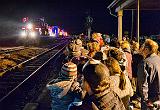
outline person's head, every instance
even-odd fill
[[[132,45],[132,51],[138,51],[139,49],[139,43],[137,42],[133,42]]]
[[[92,63],[88,62],[88,64],[83,66],[86,66],[83,68],[84,82],[84,90],[85,88],[88,93],[91,91],[94,93],[101,92],[102,92],[107,89],[108,89],[110,85],[109,80],[107,80],[109,76],[109,71],[107,67],[103,64],[99,62],[95,63],[96,62]]]
[[[111,48],[110,50],[109,48],[108,57],[112,57],[119,61],[121,61],[123,57],[123,53],[117,48]]]
[[[105,63],[109,70],[111,76],[117,75],[116,74],[120,76],[120,79],[119,88],[123,90],[125,88],[126,82],[124,73],[122,71],[118,61],[112,57],[108,57],[107,61],[106,59],[105,62]]]
[[[142,52],[145,57],[150,54],[155,53],[159,52],[158,51],[158,44],[154,41],[150,39],[146,39],[143,45],[143,51]]]
[[[76,57],[81,55],[80,46],[76,44],[75,39],[74,41],[69,43],[67,47],[67,51],[70,56]]]
[[[82,41],[80,39],[76,39],[75,42],[75,44],[79,46],[80,47],[82,47]]]
[[[88,42],[87,47],[89,51],[89,56],[92,57],[94,56],[96,52],[100,51],[100,47],[99,43],[95,42],[90,42],[92,43],[89,43]]]
[[[111,40],[110,45],[110,46],[118,48],[120,48],[120,41],[116,40]]]
[[[60,74],[61,77],[63,77],[63,79],[70,79],[77,78],[77,65],[72,62],[67,62],[69,63],[66,63],[62,66]]]
[[[111,76],[117,74],[119,74],[120,75],[122,71],[119,65],[119,62],[115,59],[112,57],[108,57],[106,61],[105,59],[105,63],[108,68],[110,72],[110,74]]]
[[[128,39],[125,37],[122,38],[124,42],[125,41]]]
[[[130,45],[131,44],[127,41],[123,41],[121,44],[121,47],[123,51],[131,52]]]
[[[94,59],[102,61],[106,59],[107,57],[108,56],[104,53],[100,51],[98,53],[97,51],[93,57]]]
[[[93,33],[91,37],[92,40],[100,42],[99,41],[99,37],[100,39],[101,35],[100,33]]]

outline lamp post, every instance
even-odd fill
[[[86,18],[86,24],[87,30],[88,38],[90,41],[91,33],[91,26],[93,22],[93,18],[88,15]]]

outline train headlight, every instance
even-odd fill
[[[28,29],[32,29],[33,27],[33,26],[30,22],[27,26]]]
[[[21,38],[22,36],[23,38],[27,36],[26,32],[24,31],[23,31],[19,34],[21,34]]]
[[[36,36],[36,32],[30,32],[30,36],[31,38],[35,38]]]

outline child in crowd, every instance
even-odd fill
[[[78,105],[81,104],[82,89],[81,89],[80,85],[77,81],[77,65],[71,62],[67,62],[69,63],[66,63],[62,66],[60,74],[58,78],[53,80],[52,81],[48,83],[46,87],[50,90],[50,95],[52,100],[51,104],[52,110],[67,110],[69,105],[74,102],[76,103],[73,103]]]
[[[111,89],[122,99],[124,106],[125,104],[125,106],[127,110],[129,105],[130,99],[130,97],[133,96],[133,92],[134,93],[129,79],[127,75],[125,75],[121,69],[119,64],[117,60],[112,57],[110,57],[106,60],[106,64],[109,69],[110,73],[110,78],[113,85],[112,87],[111,85]]]

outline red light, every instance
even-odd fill
[[[22,20],[24,23],[28,21],[28,17],[24,17]]]

